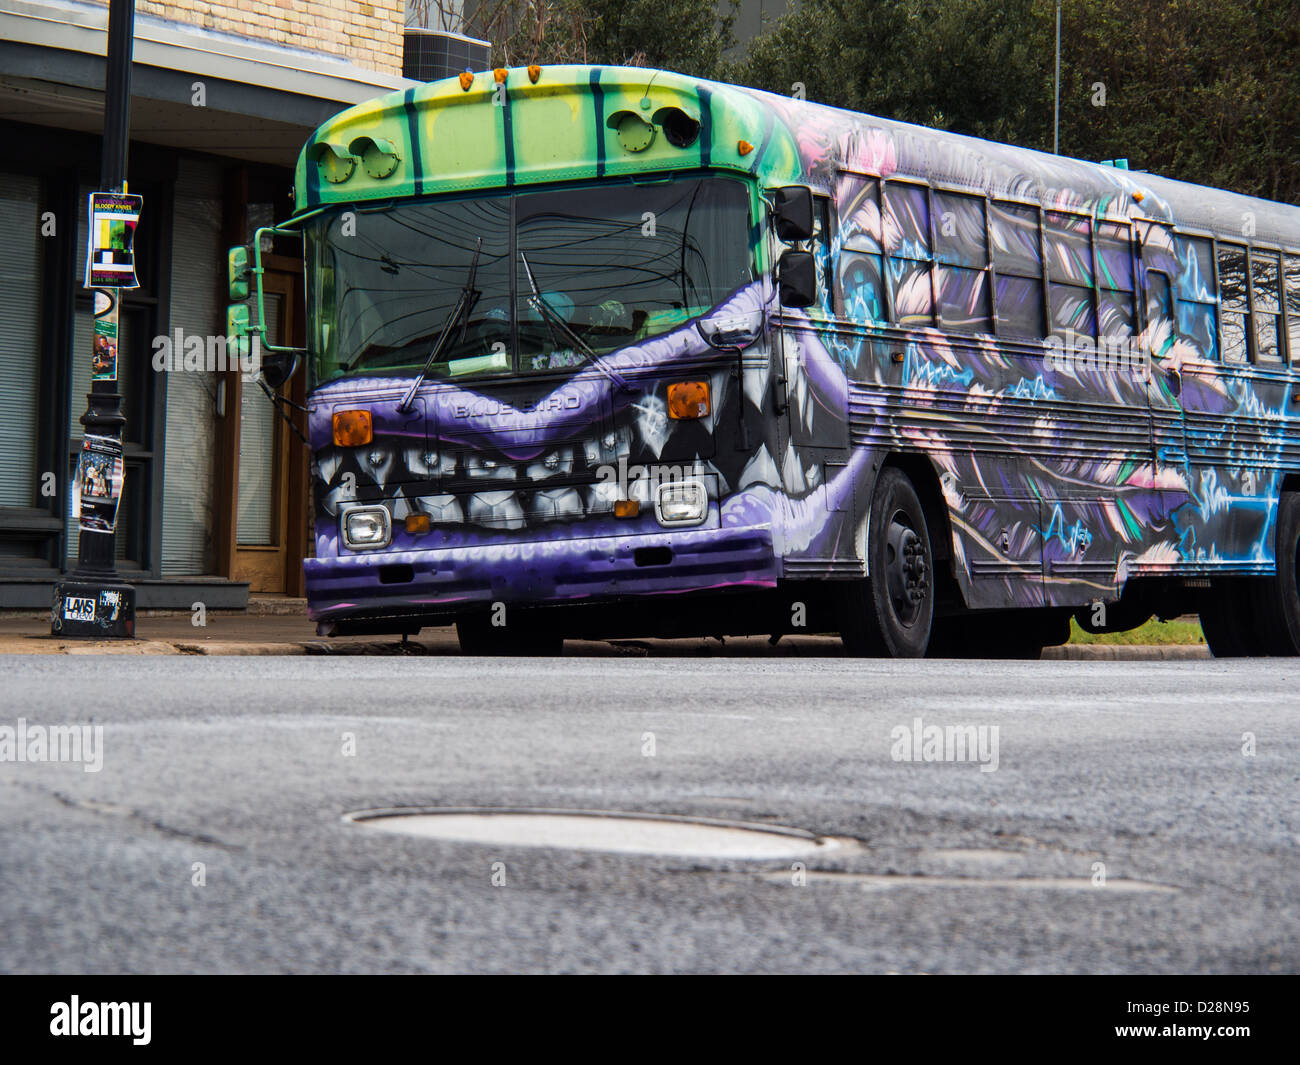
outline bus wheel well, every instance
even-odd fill
[[[882,465],[896,468],[906,474],[913,485],[921,502],[927,525],[931,533],[931,547],[936,564],[936,584],[937,607],[952,609],[965,609],[965,601],[953,570],[952,532],[947,505],[934,464],[922,454],[894,454],[888,456]]]

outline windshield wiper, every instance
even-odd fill
[[[562,338],[568,341],[570,345],[582,351],[590,363],[594,366],[620,388],[630,391],[630,386],[617,372],[603,363],[591,347],[576,334],[562,316],[542,296],[524,252],[520,251],[520,256],[524,266],[532,294],[528,299],[529,304],[547,324],[553,340],[557,342]]]
[[[475,287],[476,273],[483,239],[479,237],[466,280],[455,306],[441,329],[425,365],[396,408],[398,413],[407,413],[412,407],[415,394],[425,380],[441,354],[452,332],[461,321],[462,317],[467,319],[481,294]],[[461,336],[462,341],[465,334],[462,327]]]

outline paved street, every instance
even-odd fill
[[[523,971],[1000,972],[1294,972],[1300,969],[1300,664],[1291,662],[866,662],[829,658],[572,658],[553,661],[411,658],[0,656],[0,726],[103,725],[100,772],[70,763],[0,761],[0,969],[9,972],[502,972]],[[656,856],[417,839],[343,821],[345,813],[398,806],[549,808],[670,814],[785,826],[840,840],[796,860]],[[932,726],[974,725],[983,746],[930,749]]]

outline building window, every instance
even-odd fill
[[[938,295],[940,324],[946,329],[966,333],[990,333],[992,328],[989,283],[988,234],[984,198],[960,193],[934,192],[936,287]]]
[[[996,318],[998,335],[1003,337],[1040,339],[1045,335],[1043,312],[1043,276],[1038,207],[994,202],[990,206],[991,216],[992,260],[996,278]]]
[[[1175,235],[1178,272],[1175,285],[1177,328],[1179,335],[1192,341],[1203,358],[1218,359],[1218,310],[1214,286],[1214,250],[1211,240]]]
[[[1248,354],[1247,340],[1249,323],[1249,307],[1247,296],[1246,250],[1244,246],[1218,243],[1219,293],[1221,328],[1221,349],[1224,362],[1246,362]]]
[[[1044,216],[1049,285],[1049,300],[1052,334],[1068,342],[1072,335],[1095,338],[1097,331],[1093,295],[1094,278],[1091,221],[1086,217],[1058,212],[1047,211]]]
[[[933,296],[930,272],[932,260],[928,191],[927,187],[891,182],[886,185],[886,207],[884,225],[885,246],[889,257],[887,267],[894,322],[902,326],[915,328],[933,326]]]

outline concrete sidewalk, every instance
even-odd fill
[[[137,615],[135,641],[81,640],[50,636],[49,612],[0,614],[0,654],[393,655],[458,655],[459,649],[453,626],[426,628],[417,637],[404,642],[396,637],[361,636],[326,638],[316,636],[315,623],[307,618],[305,600],[268,596],[251,598],[248,612],[208,612],[203,626],[198,626],[189,612],[144,611]],[[839,639],[823,636],[784,637],[774,647],[766,637],[749,637],[659,640],[566,641],[565,656],[626,657],[839,657],[842,653]],[[1136,646],[1093,644],[1047,648],[1042,656],[1046,660],[1181,660],[1210,658],[1205,645]]]

